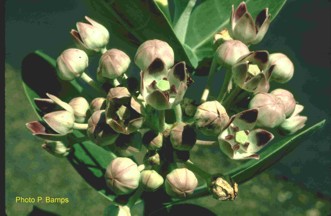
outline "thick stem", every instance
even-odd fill
[[[175,114],[176,122],[182,122],[182,109],[180,105],[181,104],[179,104],[175,106],[174,109]]]
[[[217,141],[212,141],[200,140],[196,140],[196,143],[194,144],[198,145],[211,146],[217,143]]]
[[[243,91],[240,87],[236,86],[224,100],[222,104],[226,109],[230,107],[233,103],[233,102],[239,94]]]
[[[103,54],[106,52],[107,52],[107,48],[105,46],[100,52]]]
[[[88,128],[88,124],[74,123],[73,128],[75,129],[82,130],[86,130]]]
[[[220,92],[217,98],[217,102],[218,100],[221,104],[225,98],[226,94],[227,93],[229,89],[229,85],[232,77],[232,73],[231,69],[228,68],[226,71],[226,72],[223,84],[222,85]]]
[[[114,78],[113,81],[113,86],[116,87],[120,85],[120,83],[117,78]]]
[[[207,183],[208,184],[212,176],[213,175],[211,175],[205,171],[195,165],[194,164],[192,161],[188,160],[189,161],[185,162],[186,167],[195,173],[196,173],[202,177]]]
[[[83,80],[89,85],[98,91],[104,93],[104,92],[99,84],[97,83],[89,76],[84,72],[83,72],[81,76],[79,77]]]
[[[164,110],[160,110],[159,113],[159,117],[158,115],[159,119],[159,132],[163,132],[165,129],[166,124],[165,121],[165,112]]]
[[[217,65],[218,67],[217,61],[215,56],[212,61],[212,62],[209,72],[206,86],[203,92],[201,97],[201,101],[202,103],[206,101],[207,101],[210,91],[210,88],[214,80],[215,73],[217,70]]]
[[[136,202],[141,196],[144,190],[143,191],[143,187],[141,184],[136,191],[134,193],[129,199],[127,205],[130,209],[134,206]]]

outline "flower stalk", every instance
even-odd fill
[[[213,57],[211,65],[209,72],[206,86],[203,92],[201,97],[201,101],[202,103],[206,101],[207,101],[210,91],[211,86],[214,80],[214,77],[218,67],[218,65],[216,57],[214,55],[214,59]]]

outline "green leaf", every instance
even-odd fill
[[[43,113],[39,111],[34,102],[34,98],[45,98],[47,93],[53,94],[65,101],[68,101],[74,97],[82,95],[87,96],[88,101],[92,98],[89,94],[89,89],[85,89],[75,81],[68,82],[58,79],[55,68],[55,60],[49,56],[40,51],[37,51],[25,57],[22,63],[22,76],[23,86],[27,97],[40,120]],[[113,153],[106,150],[89,141],[75,143],[77,139],[85,137],[85,134],[80,131],[76,131],[68,137],[68,145],[73,146],[73,151],[69,154],[67,158],[79,174],[94,188],[101,194],[111,201],[116,201],[117,197],[106,187],[106,183],[103,176],[106,168],[110,161],[116,157]]]
[[[192,52],[196,55],[199,60],[199,62],[205,58],[211,58],[213,53],[213,48],[212,44],[214,35],[220,31],[225,28],[229,28],[229,17],[230,19],[232,4],[236,8],[242,0],[223,1],[217,0],[207,0],[205,1],[201,1],[199,5],[196,6],[191,15],[190,21],[186,35],[185,43],[191,48]],[[252,15],[254,19],[258,13],[265,8],[269,8],[269,12],[271,15],[271,19],[275,18],[282,7],[285,4],[286,0],[271,1],[261,0],[246,0],[248,10]]]
[[[94,4],[99,8],[102,8],[103,14],[109,14],[105,16],[107,16],[118,24],[133,36],[140,44],[147,40],[153,39],[157,39],[162,40],[168,42],[170,46],[175,50],[175,56],[176,60],[181,61],[185,61],[191,66],[196,67],[197,63],[188,58],[185,50],[175,34],[169,21],[163,14],[163,13],[158,6],[154,1],[130,1],[130,5],[126,1],[118,0],[108,2],[104,1],[98,1]],[[94,0],[87,0],[93,5]]]
[[[188,214],[208,216],[216,216],[216,214],[208,209],[194,204],[190,204],[184,203],[186,204],[182,204],[168,205],[163,208],[158,209],[154,211],[146,213],[144,214],[151,216],[166,215],[164,216],[179,215],[188,215]]]
[[[306,129],[301,132],[287,137],[275,143],[270,143],[269,146],[264,149],[260,155],[260,160],[251,160],[245,163],[239,167],[225,174],[230,176],[234,181],[238,183],[242,183],[247,181],[254,177],[268,168],[277,162],[283,157],[289,153],[298,146],[301,141],[303,141],[310,135],[317,130],[323,127],[326,121],[324,120]]]

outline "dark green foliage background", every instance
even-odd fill
[[[269,170],[251,181],[240,186],[240,193],[238,199],[234,202],[217,202],[208,197],[193,202],[211,209],[219,215],[326,215],[330,212],[331,182],[330,170],[331,166],[330,151],[331,136],[329,132],[331,128],[330,122],[330,82],[331,78],[329,57],[330,49],[330,5],[327,1],[289,0],[273,22],[263,42],[252,49],[267,49],[271,52],[282,52],[288,55],[293,61],[296,67],[295,75],[293,79],[283,87],[292,91],[299,102],[305,106],[304,113],[309,117],[308,126],[323,119],[327,118],[327,123],[323,129],[306,140],[293,152]],[[8,215],[26,215],[32,210],[32,204],[15,204],[15,196],[32,197],[40,196],[69,197],[70,204],[38,204],[39,208],[52,211],[62,215],[100,215],[108,202],[83,181],[67,161],[55,158],[43,151],[40,146],[42,142],[31,136],[24,126],[25,122],[33,121],[36,117],[23,92],[20,79],[20,70],[22,59],[29,53],[37,49],[42,49],[51,56],[55,57],[66,48],[72,46],[72,41],[69,35],[69,30],[75,27],[75,22],[90,14],[83,1],[73,0],[62,1],[18,0],[6,1],[6,69],[5,73],[6,91],[5,95],[6,109],[6,138],[5,142],[6,166],[5,174],[6,180],[6,195],[5,199]],[[195,148],[191,159],[210,171],[224,171],[229,165],[229,161],[215,148]],[[117,47],[119,42],[111,38],[111,47]],[[133,209],[136,215],[140,215],[140,205]],[[203,89],[195,88],[196,93],[200,93]],[[197,83],[206,79],[198,78]],[[208,160],[211,156],[215,160]]]

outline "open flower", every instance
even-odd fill
[[[228,126],[219,136],[218,139],[221,150],[229,157],[236,160],[247,159],[259,159],[259,155],[256,153],[270,142],[274,137],[271,133],[265,130],[261,129],[253,129],[256,123],[258,114],[258,109],[250,109],[237,114],[232,117]]]
[[[304,108],[305,107],[299,104],[296,104],[294,111],[290,117],[288,118],[280,125],[279,130],[282,134],[290,135],[295,133],[299,130],[305,126],[305,122],[307,121],[307,118],[308,117],[299,115],[302,111]]]
[[[85,19],[89,22],[87,23],[79,22],[76,24],[77,30],[71,30],[71,34],[77,43],[83,47],[89,50],[93,50],[98,52],[106,48],[107,43],[108,45],[109,37],[109,33],[107,29],[102,25],[97,22],[86,16],[85,15]]]
[[[237,63],[233,65],[232,70],[233,81],[241,88],[249,92],[255,92],[253,93],[262,92],[266,92],[270,89],[269,81],[271,73],[268,67],[269,53],[266,51],[253,51],[239,59]]]
[[[231,35],[234,39],[239,40],[246,44],[257,44],[262,40],[268,29],[270,24],[270,15],[268,12],[268,8],[263,9],[257,16],[255,22],[254,21],[250,13],[248,12],[247,7],[245,2],[242,2],[234,11],[234,6],[232,6],[231,23]]]
[[[141,72],[141,93],[143,97],[147,104],[158,110],[163,110],[170,109],[181,102],[187,89],[188,75],[186,66],[185,62],[180,62],[178,63],[168,70],[167,69],[165,63],[161,59],[157,58],[150,65],[147,70]]]
[[[125,134],[129,134],[137,130],[142,126],[143,122],[143,118],[141,114],[142,110],[142,106],[135,98],[131,97],[131,95],[127,88],[123,87],[116,87],[109,90],[107,97],[106,120],[110,127],[115,131],[119,133]]]

